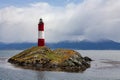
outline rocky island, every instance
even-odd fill
[[[25,50],[22,52],[14,56],[9,59],[8,58],[8,62],[9,62],[16,66],[29,69],[33,69],[43,71],[60,71],[75,72],[81,72],[85,70],[90,67],[90,61],[93,61],[88,57],[83,57],[77,52],[73,50],[67,49],[58,49],[52,50],[49,48],[45,46],[40,47],[36,46],[37,47],[28,48],[30,49]]]

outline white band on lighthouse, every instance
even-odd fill
[[[44,39],[44,31],[38,31],[38,38],[40,39]]]

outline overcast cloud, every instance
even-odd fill
[[[77,4],[73,3],[69,3],[65,6],[53,6],[47,3],[42,3],[42,2],[30,4],[30,5],[22,7],[8,6],[9,7],[0,8],[0,42],[5,42],[9,43],[16,42],[37,42],[37,34],[38,34],[37,30],[37,26],[40,18],[42,17],[44,21],[45,25],[45,37],[47,42],[57,42],[67,40],[74,41],[78,41],[86,39],[92,41],[97,41],[105,39],[115,40],[114,41],[120,42],[120,0],[85,0],[81,3]]]

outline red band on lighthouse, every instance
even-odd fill
[[[38,46],[45,46],[44,33],[44,24],[41,18],[38,25]]]

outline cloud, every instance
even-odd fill
[[[53,6],[48,3],[45,3],[41,2],[28,5],[28,6],[23,7],[7,6],[9,7],[0,8],[0,42],[9,42],[7,43],[16,42],[37,42],[37,33],[38,35],[37,29],[37,25],[40,17],[41,18],[42,17],[44,21],[45,25],[45,37],[47,42],[57,42],[66,40],[73,41],[78,41],[86,39],[89,40],[94,41],[98,41],[104,39],[108,39],[120,42],[120,35],[119,37],[120,31],[120,14],[119,16],[120,11],[119,6],[120,8],[120,0],[115,0],[117,1],[111,0],[85,0],[81,3],[77,4],[73,3],[69,3],[65,6]]]

